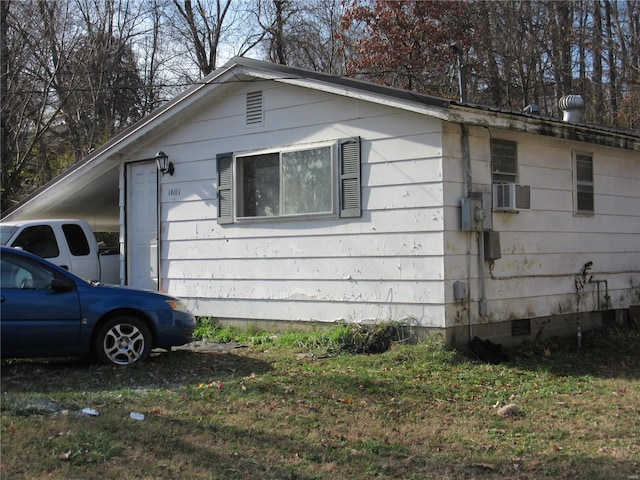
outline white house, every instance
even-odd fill
[[[123,284],[160,289],[185,298],[196,315],[231,321],[297,322],[356,322],[403,321],[423,331],[440,330],[454,343],[478,336],[508,343],[541,335],[575,332],[579,321],[585,329],[609,321],[627,321],[629,307],[640,304],[640,134],[525,114],[498,110],[249,59],[235,58],[157,111],[132,126],[8,213],[3,218],[83,217],[100,230],[120,230]],[[159,174],[155,159],[158,151],[164,152],[174,169]]]

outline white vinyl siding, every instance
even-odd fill
[[[623,151],[604,147],[593,147],[588,150],[577,142],[537,135],[500,132],[504,139],[517,143],[519,183],[531,186],[531,210],[519,210],[517,215],[492,215],[493,229],[500,236],[501,258],[490,263],[489,280],[485,283],[491,321],[504,321],[516,318],[535,318],[574,312],[576,307],[574,280],[587,260],[593,262],[594,279],[605,271],[613,306],[623,308],[634,301],[628,287],[630,271],[638,271],[638,258],[640,206],[640,170],[637,159]],[[474,182],[478,190],[487,191],[492,187],[492,138],[498,135],[497,131],[488,132],[482,127],[470,128]],[[456,232],[459,211],[449,211],[446,218],[451,224],[451,231],[447,232],[445,266],[448,278],[460,278],[468,268],[467,257],[468,237],[462,232]],[[582,184],[595,213],[576,213],[577,154],[587,156],[579,177],[588,182]],[[589,283],[581,307],[585,312],[597,308],[597,285]],[[458,131],[450,125],[446,145],[451,149],[457,149],[460,141]],[[444,184],[449,204],[455,202],[464,188],[464,183],[448,189]],[[465,178],[455,162],[450,162],[449,178]],[[468,284],[473,307],[479,288],[473,280]],[[448,318],[455,318],[458,309],[455,304],[448,310]],[[472,279],[478,274],[472,263]],[[452,285],[445,290],[451,293]]]
[[[173,295],[184,297],[196,315],[230,319],[331,321],[404,320],[424,327],[461,326],[478,323],[477,310],[479,286],[476,238],[460,230],[460,200],[466,189],[459,125],[369,102],[290,85],[263,82],[265,128],[245,128],[246,93],[256,85],[239,85],[189,117],[181,127],[163,138],[162,150],[180,152],[179,177],[164,177],[181,190],[180,196],[168,197],[169,183],[162,189],[163,283]],[[579,149],[581,142],[484,127],[469,128],[474,190],[490,193],[493,181],[491,136],[509,142],[506,165],[495,172],[531,186],[531,208],[516,215],[493,215],[493,228],[500,236],[502,258],[487,267],[487,299],[492,321],[550,315],[575,309],[575,275],[586,261],[593,261],[595,274],[606,271],[613,305],[628,305],[629,270],[637,271],[639,173],[637,158],[613,148],[594,147],[594,186],[598,217],[574,215],[572,149]],[[288,151],[283,145],[303,149],[334,144],[334,213],[330,215],[302,215],[294,221],[262,218],[221,225],[223,219],[234,222],[236,196],[232,154],[218,155],[218,173],[215,167],[216,152],[249,155]],[[454,304],[452,283],[459,278],[468,283],[470,304]],[[348,149],[353,148],[359,162],[346,163]],[[348,205],[354,206],[356,218],[344,218]],[[585,296],[585,310],[596,294]],[[337,160],[342,145],[344,164]],[[353,145],[338,139],[355,139]]]
[[[184,158],[171,182],[181,190],[179,196],[169,196],[169,184],[162,191],[163,283],[172,294],[185,298],[195,315],[258,320],[312,320],[319,321],[414,318],[422,325],[441,326],[444,318],[443,261],[442,154],[440,121],[370,103],[302,88],[263,82],[265,127],[248,129],[245,124],[246,93],[255,90],[255,85],[238,86],[238,90],[192,117],[164,139]],[[235,220],[237,194],[233,161],[235,156],[289,151],[330,145],[333,150],[333,213]]]

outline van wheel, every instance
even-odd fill
[[[103,363],[107,365],[126,366],[135,364],[143,361],[149,356],[152,346],[152,336],[146,324],[138,318],[130,316],[119,316],[108,321],[99,329],[94,345],[97,358]]]

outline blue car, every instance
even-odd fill
[[[3,246],[0,254],[1,296],[0,319],[1,354],[3,358],[24,357],[42,357],[92,355],[107,365],[128,366],[144,361],[155,348],[169,349],[190,342],[196,323],[195,317],[181,300],[161,293],[130,288],[89,283],[51,263],[27,252]]]

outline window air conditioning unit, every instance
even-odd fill
[[[514,183],[493,184],[493,211],[514,212],[521,210],[530,209],[530,186],[526,185],[518,185]]]

